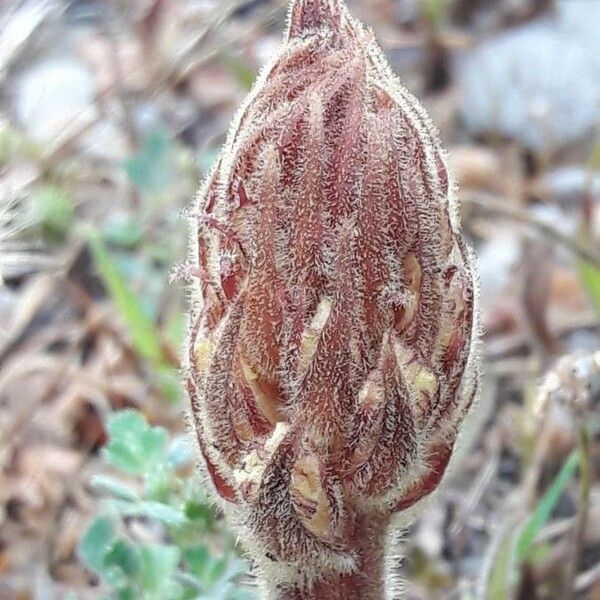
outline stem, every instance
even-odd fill
[[[585,543],[585,533],[587,525],[589,510],[589,505],[592,477],[592,471],[590,451],[590,437],[584,420],[581,416],[579,420],[578,442],[580,478],[579,485],[579,502],[573,541],[573,551],[567,574],[566,589],[566,600],[575,597],[575,582],[581,557]]]
[[[344,574],[327,572],[315,576],[313,586],[308,589],[302,589],[292,584],[288,586],[284,584],[278,586],[265,596],[265,600],[383,600],[386,596],[384,553],[385,549],[387,520],[362,517],[358,520],[353,537],[354,553],[358,558],[356,571]]]

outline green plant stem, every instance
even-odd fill
[[[580,416],[579,420],[578,435],[578,447],[580,476],[579,485],[579,498],[578,509],[575,528],[573,538],[573,549],[568,569],[565,590],[565,600],[572,600],[575,596],[575,582],[579,566],[580,559],[585,545],[585,533],[588,521],[590,494],[592,482],[592,470],[590,448],[590,439],[584,418]]]

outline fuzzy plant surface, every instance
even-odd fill
[[[231,524],[254,563],[264,599],[379,600],[399,594],[385,568],[386,536],[395,515],[404,513],[437,487],[450,460],[457,435],[477,390],[476,305],[473,256],[460,235],[455,189],[438,135],[424,109],[392,73],[371,33],[351,16],[342,0],[294,0],[291,4],[287,32],[280,50],[264,69],[233,123],[224,147],[191,212],[192,228],[191,264],[193,305],[188,346],[187,386],[201,461]]]

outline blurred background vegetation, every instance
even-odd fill
[[[229,122],[260,68],[280,42],[285,16],[284,0],[6,0],[0,4],[0,490],[0,600],[110,598],[160,600],[255,598],[250,569],[194,472],[195,455],[187,439],[178,363],[185,332],[186,286],[170,277],[186,259],[188,227],[182,216],[221,146]],[[485,367],[481,398],[443,488],[404,537],[402,571],[409,599],[600,599],[600,406],[598,402],[600,311],[600,2],[596,0],[348,0],[351,10],[374,29],[396,72],[423,101],[439,127],[461,186],[463,224],[480,257]],[[541,392],[538,384],[548,368],[552,371]]]

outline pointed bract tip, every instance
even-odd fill
[[[303,37],[320,29],[328,29],[334,31],[339,29],[342,10],[343,0],[293,0],[290,9],[290,17],[288,33],[288,39],[296,37]]]

